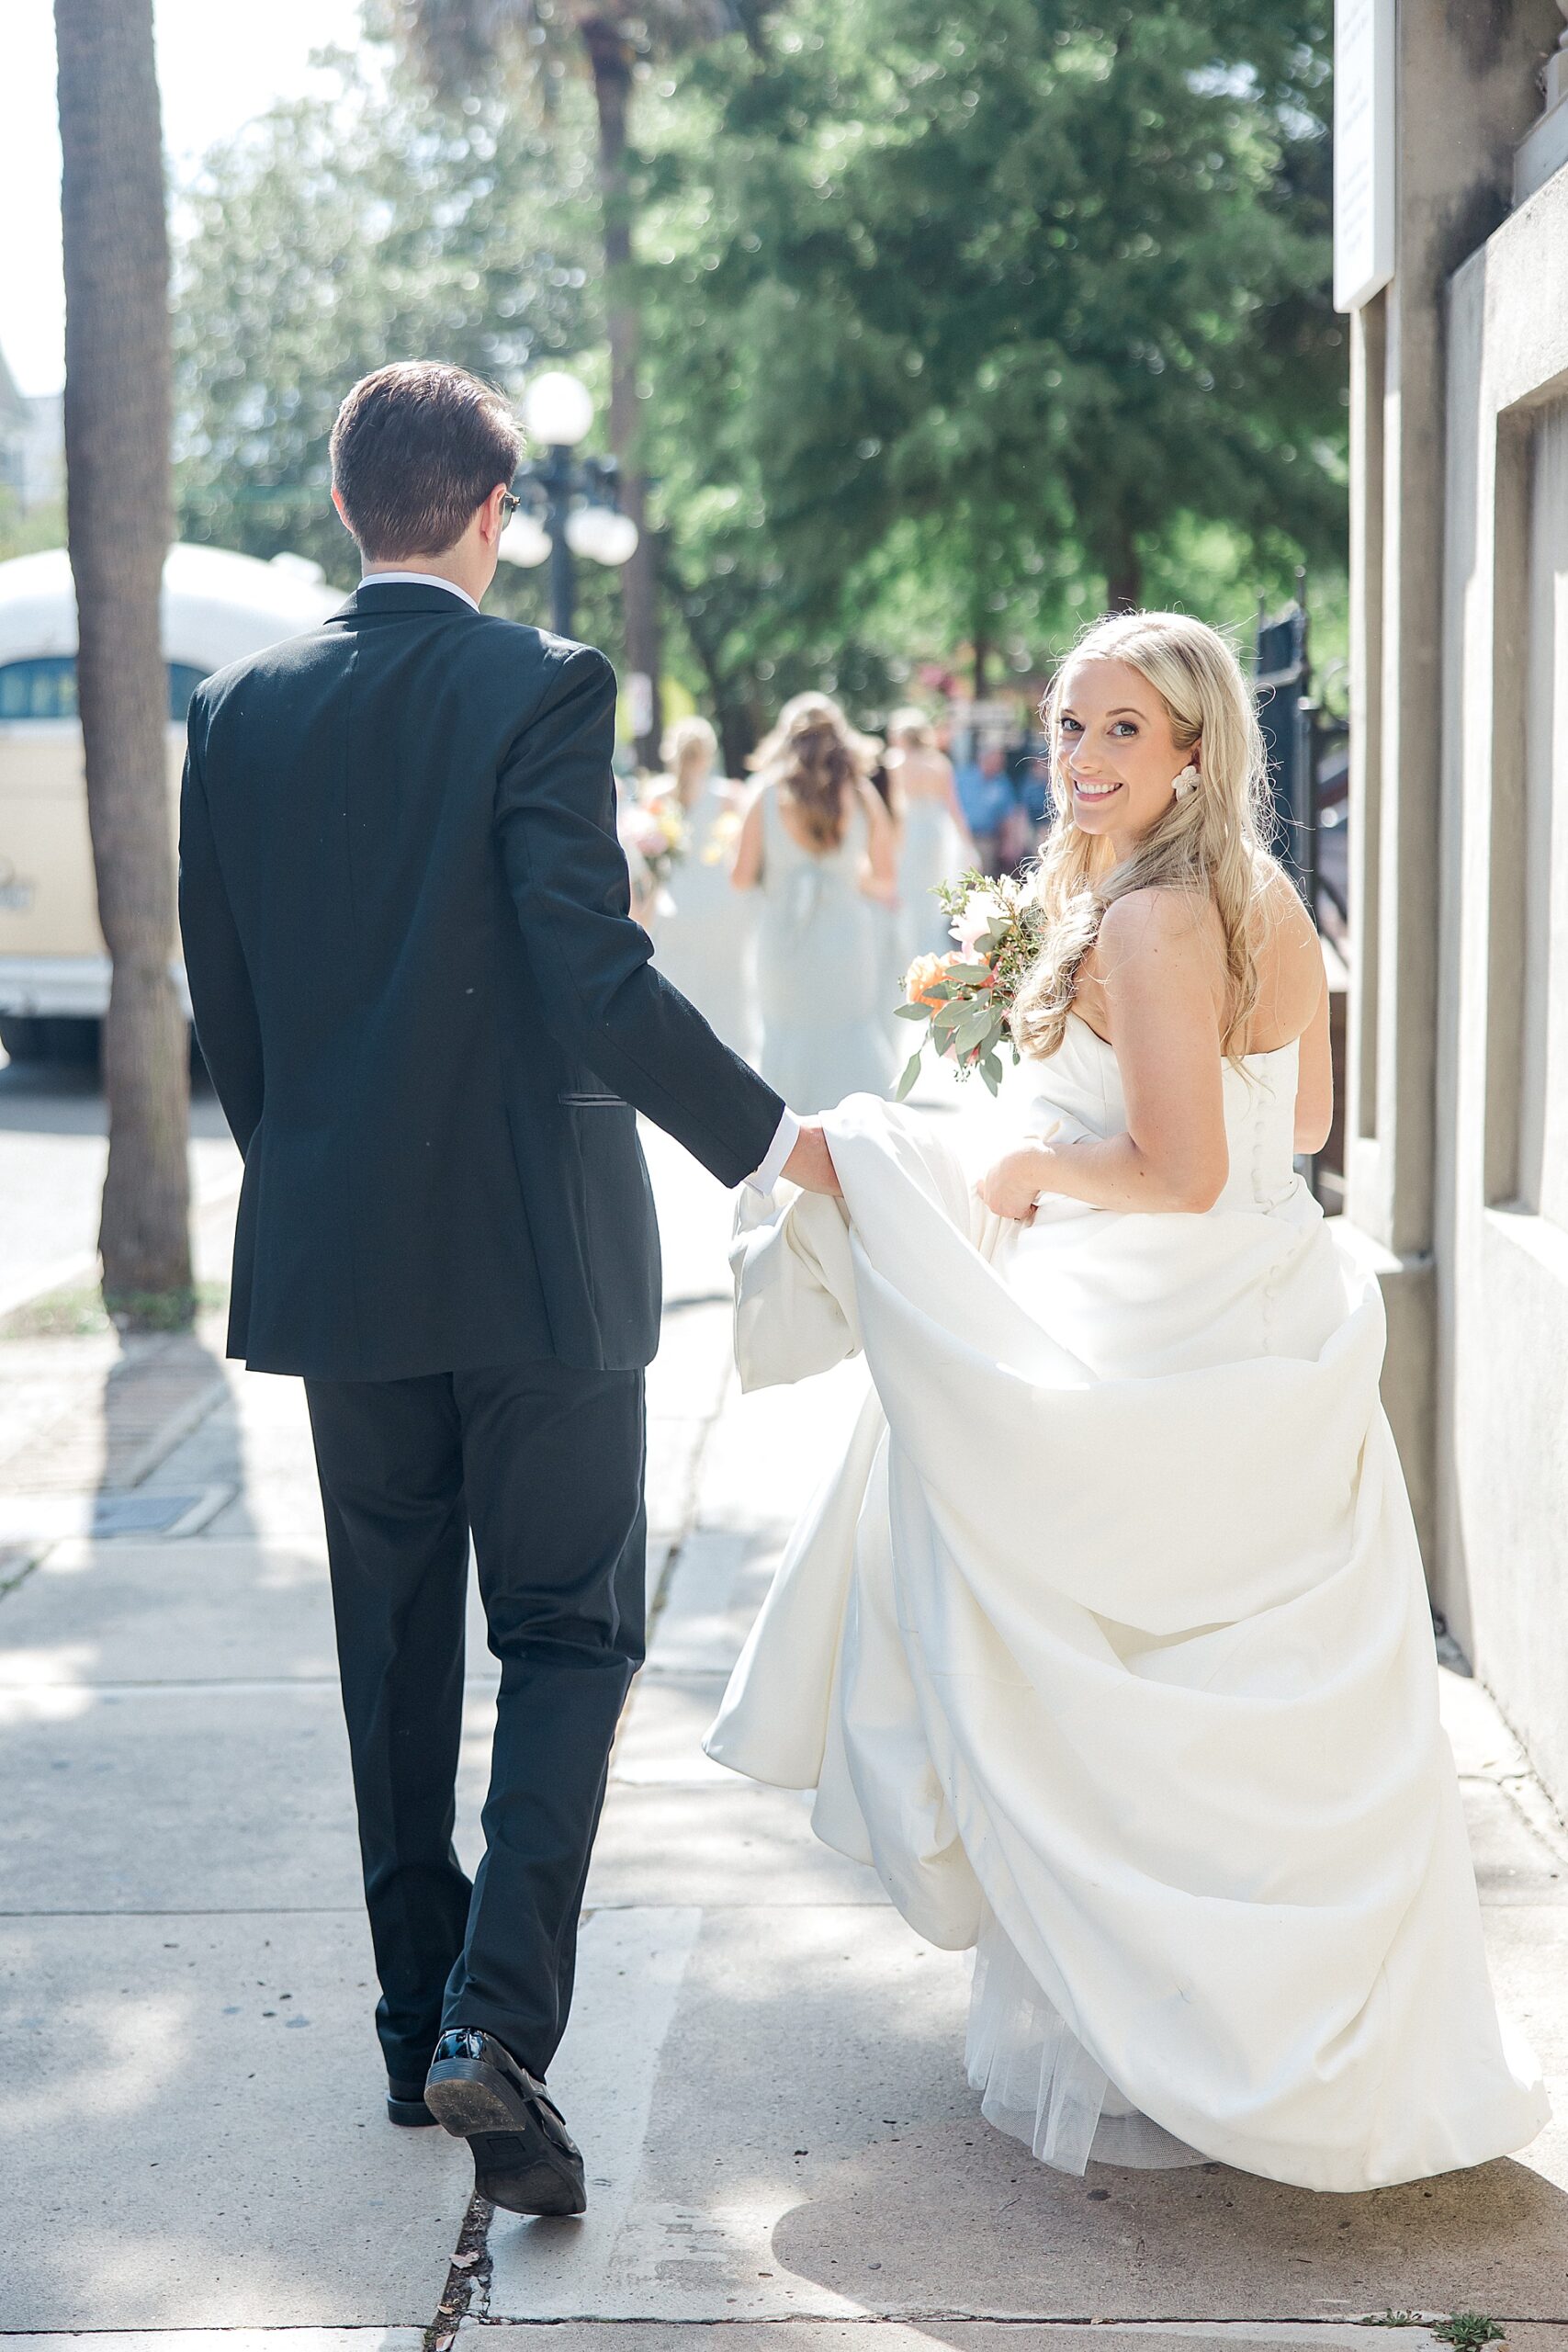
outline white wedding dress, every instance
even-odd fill
[[[1025,1228],[988,1217],[933,1122],[857,1097],[826,1121],[847,1204],[794,1194],[737,1238],[737,1351],[747,1386],[806,1377],[863,1348],[867,1392],[843,1452],[793,1539],[707,1742],[713,1757],[763,1781],[817,1791],[812,1821],[827,1843],[874,1866],[904,1917],[937,1946],[976,1949],[968,2062],[987,2115],[1055,2165],[1214,2160],[1315,2189],[1359,2190],[1479,2163],[1528,2143],[1549,2114],[1535,2066],[1496,2017],[1452,1759],[1438,1722],[1431,1624],[1407,1500],[1378,1389],[1384,1330],[1379,1290],[1349,1266],[1292,1167],[1294,1046],[1224,1072],[1230,1179],[1206,1216],[1117,1215],[1055,1199]],[[1115,1054],[1076,1016],[1058,1052],[1010,1081],[1019,1130],[1108,1136],[1126,1127]]]

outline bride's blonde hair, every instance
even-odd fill
[[[1036,1058],[1053,1054],[1061,1043],[1082,966],[1110,905],[1134,890],[1154,886],[1183,889],[1213,902],[1220,918],[1226,975],[1221,1039],[1226,1057],[1239,1062],[1259,989],[1253,934],[1261,895],[1280,870],[1265,846],[1266,760],[1253,697],[1232,647],[1214,628],[1179,613],[1141,612],[1106,616],[1090,626],[1057,673],[1042,705],[1056,820],[1035,868],[1034,888],[1048,925],[1043,946],[1013,1006],[1010,1025],[1021,1051]],[[1171,804],[1119,865],[1108,842],[1078,828],[1062,749],[1059,717],[1064,680],[1073,660],[1115,659],[1136,670],[1161,697],[1180,754],[1201,745],[1199,786]]]

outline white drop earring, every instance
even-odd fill
[[[1189,798],[1198,790],[1201,779],[1199,769],[1190,762],[1174,779],[1173,789],[1176,798],[1180,802]]]

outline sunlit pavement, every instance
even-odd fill
[[[107,1149],[101,1091],[95,1070],[53,1063],[11,1063],[0,1053],[0,1317],[46,1287],[90,1280]],[[197,1207],[226,1203],[237,1193],[242,1166],[209,1085],[201,1077],[192,1091],[190,1159],[193,1195]]]
[[[666,1232],[667,1338],[650,1381],[653,1645],[622,1735],[588,1900],[575,2020],[551,2080],[587,2157],[592,2208],[581,2223],[530,2223],[469,2208],[469,2165],[457,2143],[385,2123],[319,1514],[298,1385],[221,1371],[205,1332],[210,1396],[174,1442],[120,1453],[120,1497],[188,1505],[175,1532],[97,1540],[49,1524],[49,1492],[0,1466],[16,1579],[0,1601],[0,2326],[23,2346],[87,2331],[101,2348],[179,2330],[181,2346],[333,2352],[551,2334],[561,2352],[674,2351],[718,2326],[728,2346],[944,2343],[983,2352],[1035,2345],[1389,2344],[1356,2320],[1389,2311],[1494,2312],[1517,2346],[1568,2345],[1568,2130],[1555,2125],[1521,2161],[1366,2198],[1319,2199],[1225,2172],[1051,2174],[979,2121],[962,2071],[964,1962],[923,1947],[886,1905],[874,1876],[814,1843],[801,1797],[746,1785],[705,1761],[699,1742],[787,1530],[855,1396],[856,1372],[741,1400],[728,1366],[725,1195],[659,1136],[648,1139]],[[1565,1869],[1546,1805],[1483,1693],[1445,1675],[1501,1987],[1550,2066],[1563,2067]],[[486,1762],[491,1678],[476,1624],[462,1796],[468,1860]],[[0,1400],[19,1401],[14,1343],[0,1341]]]

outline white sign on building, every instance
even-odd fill
[[[1334,302],[1339,311],[1353,311],[1389,283],[1395,270],[1396,0],[1336,0],[1334,130]]]

